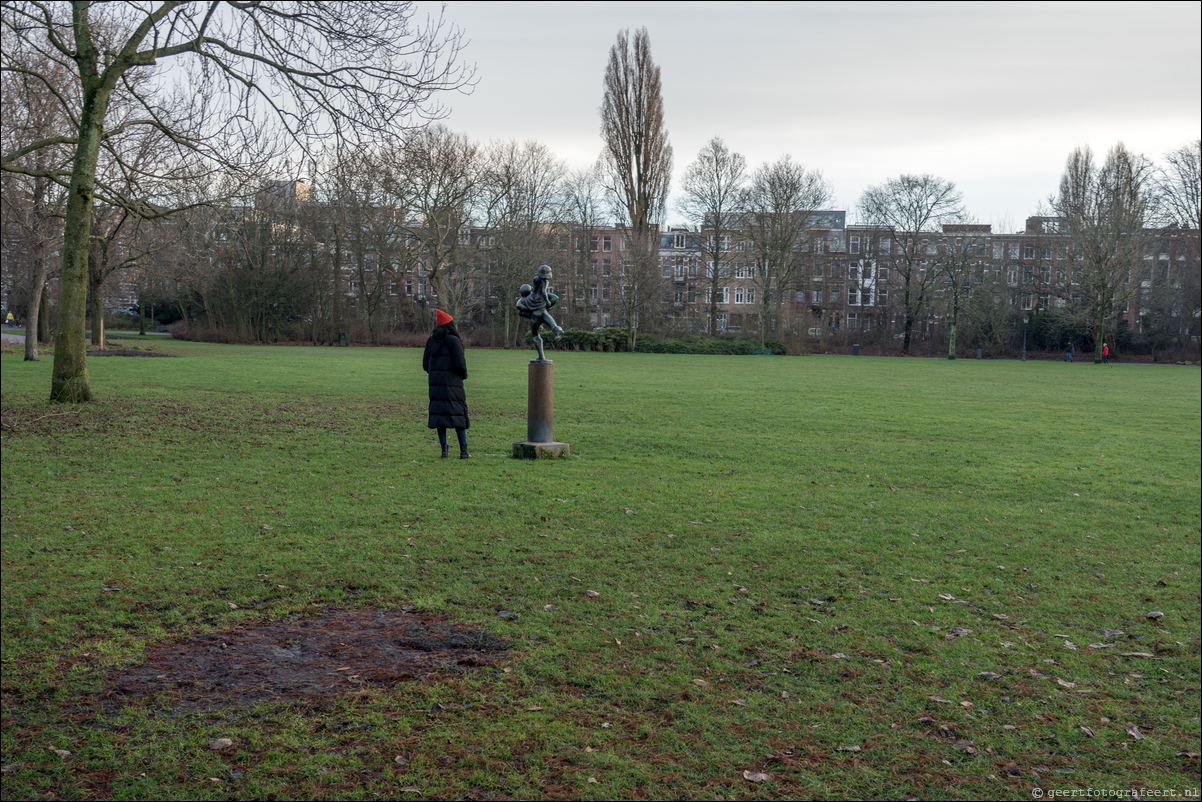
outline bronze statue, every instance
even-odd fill
[[[521,296],[516,303],[519,315],[531,320],[531,332],[539,357],[537,361],[545,362],[543,341],[539,334],[541,326],[555,332],[555,341],[562,336],[563,330],[556,322],[548,310],[557,303],[559,297],[549,290],[549,281],[552,276],[551,268],[545,264],[538,268],[532,285],[524,284],[520,289]]]

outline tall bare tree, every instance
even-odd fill
[[[28,74],[53,93],[55,88],[29,57],[35,54],[69,70],[77,79],[75,93],[54,95],[72,122],[71,128],[2,154],[2,169],[55,178],[70,185],[66,212],[57,342],[50,398],[62,402],[83,402],[90,398],[83,338],[87,283],[87,257],[93,200],[99,195],[142,214],[150,208],[146,198],[126,198],[97,182],[98,154],[130,128],[148,126],[164,131],[181,161],[244,169],[330,134],[363,140],[394,130],[422,111],[439,113],[429,102],[438,91],[462,86],[472,77],[456,64],[461,41],[456,31],[444,31],[440,20],[422,28],[413,26],[413,3],[367,2],[202,3],[173,0],[150,5],[141,2],[73,3],[68,8],[27,0],[4,3],[0,15],[5,45],[0,69]],[[69,176],[37,167],[36,151],[63,144],[74,147],[74,161]],[[139,90],[138,75],[158,76],[172,62],[183,66],[171,79],[185,76],[193,81],[166,103],[161,81],[152,80]],[[112,125],[110,104],[119,91],[128,92],[141,114]]]
[[[859,203],[860,214],[867,224],[890,231],[896,244],[887,266],[893,270],[901,284],[902,294],[900,307],[904,318],[903,353],[909,353],[913,327],[924,312],[936,274],[933,261],[937,253],[938,230],[942,223],[953,220],[962,214],[962,196],[952,182],[927,174],[902,176],[866,190]]]
[[[785,293],[807,263],[807,256],[817,248],[820,240],[810,241],[810,233],[815,227],[819,212],[831,204],[833,189],[819,171],[809,169],[784,155],[775,162],[760,166],[752,178],[746,205],[747,230],[755,252],[755,282],[760,294],[760,338],[763,345],[769,330],[778,334],[781,330],[781,309]]]
[[[1131,296],[1133,274],[1142,264],[1147,238],[1144,227],[1149,216],[1153,175],[1151,164],[1143,157],[1129,151],[1121,142],[1110,149],[1104,164],[1098,166],[1089,147],[1076,148],[1068,158],[1058,194],[1051,199],[1052,208],[1066,221],[1072,244],[1070,256],[1076,280],[1088,305],[1095,332],[1095,363],[1101,363],[1107,327],[1126,306]]]
[[[622,29],[610,51],[604,79],[604,94],[600,111],[604,163],[609,189],[628,233],[630,265],[623,280],[622,295],[633,348],[637,335],[638,312],[658,295],[659,272],[655,264],[655,228],[662,220],[671,180],[672,150],[665,125],[659,66],[652,59],[648,33],[645,27],[635,32],[632,38],[628,29]]]
[[[983,267],[986,255],[986,244],[985,235],[989,230],[988,226],[979,225],[967,218],[957,223],[943,225],[943,232],[937,247],[936,266],[942,282],[940,288],[945,296],[948,331],[948,360],[956,359],[957,334],[960,316],[969,294],[974,278]]]
[[[740,154],[731,152],[720,137],[714,137],[702,147],[697,158],[685,171],[681,184],[682,197],[677,208],[699,229],[705,261],[713,267],[706,273],[709,292],[708,331],[717,337],[717,323],[719,287],[724,279],[722,265],[729,264],[735,243],[743,238],[745,222],[743,215],[746,203],[746,159]]]

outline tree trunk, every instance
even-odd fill
[[[102,349],[106,348],[104,325],[104,308],[102,292],[103,274],[104,267],[99,256],[89,255],[89,290],[91,309],[91,343],[94,348]]]
[[[47,270],[44,244],[36,237],[34,243],[34,272],[29,303],[26,313],[25,361],[39,361],[38,347],[39,333],[45,326],[46,322],[41,315],[47,290],[45,284]]]
[[[37,328],[37,337],[39,343],[49,343],[52,338],[52,333],[50,329],[49,304],[48,300],[49,294],[49,286],[43,282],[39,307],[39,312]]]
[[[1094,364],[1103,364],[1103,348],[1105,333],[1105,328],[1106,310],[1104,304],[1099,304],[1098,316],[1095,326],[1095,355]]]

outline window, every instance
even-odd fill
[[[622,260],[620,263],[620,269],[621,275],[628,275],[631,273],[633,264],[630,260]]]
[[[836,259],[831,262],[830,277],[836,279],[840,278],[842,274],[842,265],[840,260]]]
[[[697,301],[697,293],[695,285],[688,285],[687,290],[687,300],[689,304],[695,304]]]
[[[854,288],[848,290],[848,305],[859,305],[859,290]]]
[[[1022,309],[1028,311],[1033,309],[1033,295],[1025,292],[1022,296]]]
[[[854,254],[860,254],[860,236],[856,235],[851,235],[849,242],[849,253]]]
[[[686,247],[686,236],[682,233],[677,233],[674,238],[674,247],[677,248],[681,248],[681,249]]]
[[[611,300],[611,293],[610,286],[608,283],[602,285],[602,300],[607,302]]]
[[[877,306],[887,306],[888,302],[888,289],[880,289],[877,293]]]
[[[1026,245],[1023,249],[1023,259],[1033,259],[1035,255],[1035,251],[1034,246],[1030,245]]]
[[[590,252],[598,252],[598,245],[599,237],[596,235],[592,235],[590,238]]]
[[[1009,259],[1017,259],[1019,255],[1019,243],[1009,243]]]
[[[602,259],[602,275],[606,277],[611,275],[611,259]]]
[[[848,268],[848,279],[852,281],[858,281],[860,277],[859,274],[859,264],[851,264]]]
[[[848,313],[846,320],[846,325],[849,330],[855,330],[858,324],[858,313]]]
[[[682,258],[677,260],[675,270],[675,276],[677,280],[683,280],[685,277],[686,266],[685,268],[685,260]]]
[[[832,289],[829,294],[831,303],[836,304],[840,302],[840,289]]]
[[[408,296],[412,296],[414,293],[414,283],[412,279],[407,279],[405,282],[405,294]]]
[[[746,303],[750,304],[754,304],[756,301],[756,289],[753,287],[747,287],[746,290]]]
[[[575,273],[576,277],[583,277],[583,273],[584,269],[582,264],[578,263],[575,266]]]
[[[734,302],[737,304],[744,304],[744,287],[736,287],[734,295]]]
[[[1017,286],[1018,282],[1018,269],[1015,267],[1011,267],[1007,269],[1007,284],[1010,286]]]
[[[719,238],[719,250],[722,252],[726,252],[730,250],[730,239],[729,235],[721,235]]]
[[[881,237],[879,243],[879,253],[884,254],[891,254],[891,239],[887,237]]]
[[[662,263],[661,270],[663,278],[671,278],[672,270],[671,259],[665,259]]]
[[[814,290],[812,293],[812,302],[819,305],[823,303],[823,296],[824,294],[822,290]]]
[[[740,279],[745,278],[745,268],[744,263],[740,262],[736,263],[735,270],[735,277]]]
[[[723,304],[729,303],[729,287],[720,287],[718,290],[718,295],[717,302]]]
[[[888,280],[889,274],[889,269],[886,267],[879,267],[877,270],[877,278],[878,282],[884,282]]]
[[[815,262],[813,269],[813,277],[816,279],[822,279],[824,272],[824,265],[820,262]]]
[[[794,303],[805,303],[805,294],[804,290],[796,290],[794,293]]]
[[[688,269],[688,274],[690,278],[698,278],[698,261],[695,257],[688,260],[689,264]]]
[[[923,240],[922,244],[924,248],[927,255],[935,255],[937,252],[937,248],[936,243],[927,240]]]
[[[591,284],[589,292],[589,301],[592,303],[596,303],[598,298],[598,288],[596,284]]]
[[[602,242],[602,248],[604,252],[612,252],[612,237],[609,235],[604,235]]]
[[[870,264],[863,267],[863,281],[871,281],[873,276],[873,268]]]

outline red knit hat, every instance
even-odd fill
[[[436,310],[436,326],[443,326],[449,323],[453,322],[453,318],[448,314],[441,310]]]

